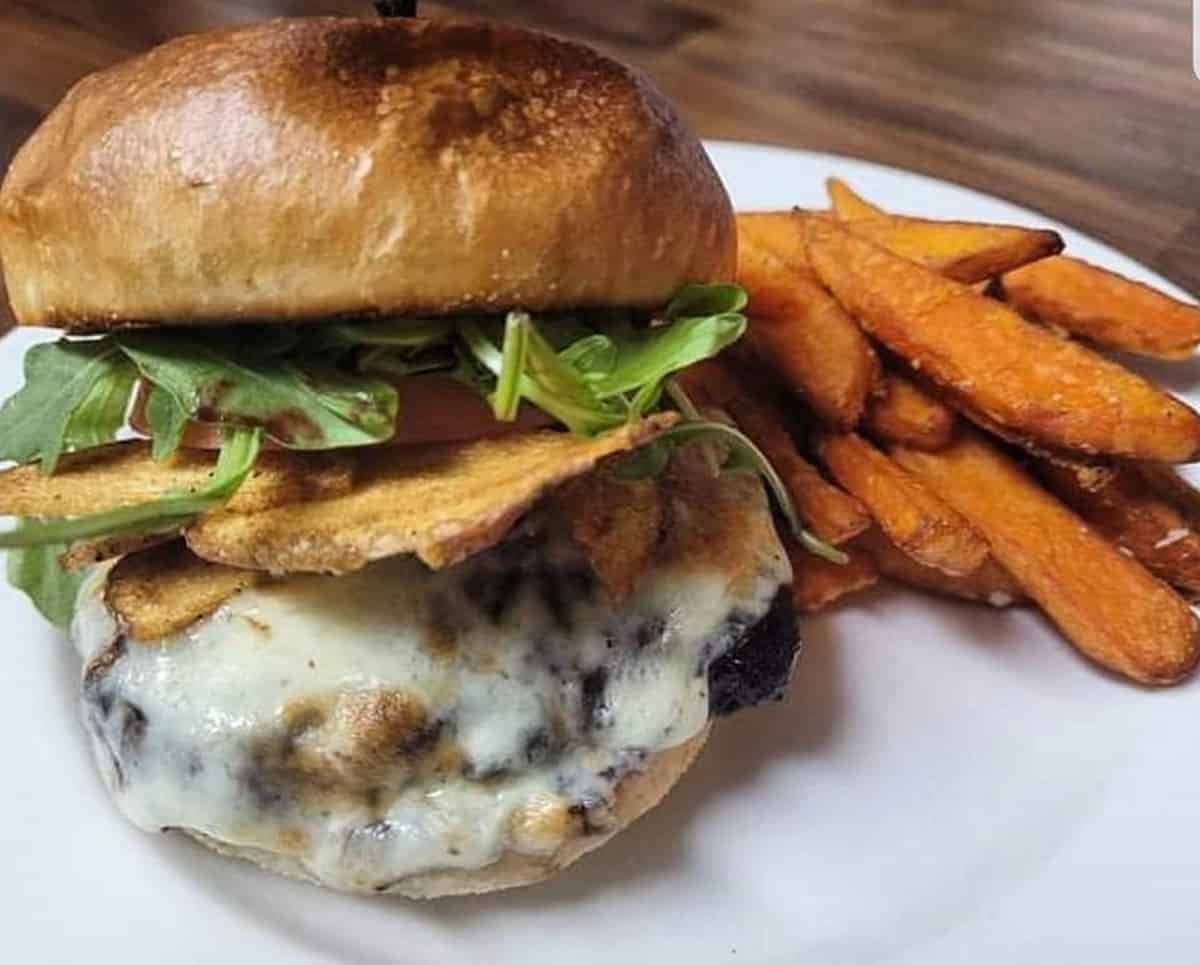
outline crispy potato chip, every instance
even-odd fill
[[[538,498],[561,483],[592,470],[605,457],[637,447],[654,439],[677,421],[675,413],[661,413],[590,439],[559,432],[544,432],[463,443],[402,447],[377,447],[360,451],[358,477],[352,491],[332,498],[249,513],[230,510],[205,515],[184,533],[195,554],[214,562],[274,572],[353,572],[375,559],[412,551],[434,569],[446,566],[494,544]]]
[[[663,533],[665,515],[658,479],[620,479],[602,471],[574,478],[556,490],[552,497],[558,511],[566,520],[573,537],[588,556],[599,579],[615,602],[622,602],[632,594],[653,561]]]
[[[1200,625],[1186,602],[1132,558],[1126,557],[1038,484],[978,432],[961,432],[950,446],[936,453],[896,447],[891,451],[897,462],[924,479],[983,533],[996,559],[1010,572],[1081,653],[1106,668],[1149,686],[1174,683],[1191,673],[1200,659]]]
[[[1011,438],[1049,449],[1111,454],[1163,462],[1187,462],[1200,456],[1200,416],[1144,379],[1076,343],[1061,338],[1021,317],[1007,306],[886,251],[829,220],[808,219],[809,260],[826,285],[876,338],[952,396],[952,401],[975,420],[1001,428]]]
[[[169,542],[179,537],[179,531],[174,532],[134,533],[117,535],[85,540],[72,544],[66,552],[60,556],[59,563],[65,570],[74,571],[81,570],[104,561],[154,547]]]
[[[900,550],[877,529],[872,529],[855,540],[853,546],[866,551],[873,559],[881,574],[887,578],[927,592],[977,602],[983,602],[998,608],[1026,602],[1028,597],[1009,573],[990,555],[972,572],[964,576],[950,576],[935,568],[921,565]]]
[[[885,211],[862,197],[842,179],[835,177],[828,177],[825,183],[827,193],[835,215],[839,221],[850,221],[867,220],[887,215]]]
[[[925,450],[937,450],[949,444],[953,435],[956,417],[952,409],[907,378],[893,372],[884,372],[881,384],[882,391],[871,399],[864,417],[863,426],[870,435],[882,442],[902,444]]]
[[[939,570],[950,576],[965,576],[981,566],[988,554],[988,545],[971,524],[920,480],[903,469],[855,433],[823,435],[817,443],[816,449],[820,459],[835,480],[864,504],[888,538],[916,562]]]
[[[106,603],[133,639],[144,641],[156,640],[184,629],[213,611],[230,596],[267,578],[263,573],[218,565],[200,559],[190,552],[181,539],[157,547],[126,556],[116,563],[108,574],[105,590]]]
[[[0,472],[0,515],[53,518],[83,515],[147,502],[172,492],[196,490],[206,483],[216,463],[216,453],[185,449],[163,464],[152,459],[147,442],[132,441],[116,443],[64,456],[55,475],[45,476],[37,465],[20,466]],[[253,472],[232,498],[228,508],[244,513],[295,502],[328,497],[349,491],[353,480],[354,455],[346,450],[336,452],[310,453],[275,451],[262,453]]]
[[[849,560],[846,564],[833,563],[808,553],[794,546],[789,546],[788,551],[793,569],[793,602],[800,612],[813,612],[826,608],[847,595],[874,585],[878,579],[878,571],[871,557],[854,546],[846,550]]]
[[[1073,257],[1061,256],[1045,259],[1004,275],[1000,285],[1004,298],[1030,318],[1109,348],[1169,359],[1187,358],[1200,342],[1200,306],[1184,303],[1152,288]]]

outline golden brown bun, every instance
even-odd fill
[[[553,855],[537,857],[509,849],[496,863],[475,870],[451,869],[414,874],[399,880],[386,892],[410,898],[427,899],[458,895],[479,894],[538,883],[547,879],[605,843],[660,802],[696,759],[706,742],[711,727],[706,728],[682,744],[648,758],[643,770],[633,773],[619,785],[612,808],[613,823],[610,829],[586,836],[569,838]],[[276,873],[317,883],[296,859],[284,853],[234,845],[188,828],[185,833],[200,843],[225,856],[241,858]],[[363,894],[380,893],[372,889]]]
[[[14,313],[20,323],[92,331],[133,324],[188,324],[240,320],[310,320],[344,315],[442,313],[481,310],[663,305],[683,283],[731,279],[736,245],[730,201],[699,143],[643,77],[583,46],[517,28],[469,20],[283,19],[182,38],[79,82],[19,152],[0,189],[0,257]]]

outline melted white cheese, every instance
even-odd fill
[[[736,588],[721,573],[660,569],[618,610],[583,576],[587,565],[569,539],[559,533],[536,535],[531,522],[516,538],[459,566],[433,573],[412,558],[395,558],[346,577],[301,577],[242,592],[189,630],[152,645],[126,642],[111,665],[94,667],[82,688],[85,718],[108,786],[127,818],[144,829],[188,828],[231,845],[285,854],[309,877],[339,888],[381,890],[407,875],[435,869],[485,867],[509,849],[551,851],[562,842],[554,836],[517,833],[521,814],[558,801],[586,823],[602,826],[617,783],[647,755],[675,746],[699,732],[708,719],[707,667],[734,642],[728,629],[731,614],[747,625],[761,617],[790,573],[783,553],[768,554],[759,577]],[[333,725],[298,734],[286,708],[385,690],[418,697],[430,721],[429,745],[368,772],[369,779],[330,785],[329,774],[351,773],[361,749]],[[85,660],[93,660],[119,633],[102,600],[103,572],[85,586],[73,634]],[[419,759],[437,743],[459,751],[461,766],[430,770]],[[301,745],[330,767],[312,778],[289,757]]]

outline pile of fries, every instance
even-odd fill
[[[841,566],[795,551],[797,605],[812,612],[886,577],[923,590],[998,606],[1029,603],[1039,606],[1078,650],[1101,667],[1145,685],[1167,685],[1185,678],[1200,661],[1200,625],[1187,601],[1200,595],[1200,497],[1170,467],[1200,458],[1200,415],[1098,350],[1117,350],[1168,359],[1186,358],[1200,341],[1200,309],[1061,253],[1062,240],[1055,231],[921,219],[888,213],[834,178],[828,184],[832,210],[741,213],[739,279],[750,295],[749,343],[730,361],[707,363],[687,373],[686,386],[702,403],[725,410],[775,463],[808,527],[848,555]]]

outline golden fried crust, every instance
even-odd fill
[[[345,495],[250,513],[236,511],[216,512],[201,518],[184,533],[193,553],[214,562],[274,572],[352,573],[376,559],[412,552],[434,569],[449,565],[495,544],[536,500],[569,479],[589,472],[603,459],[653,440],[677,421],[674,413],[661,413],[590,439],[559,432],[544,432],[451,444],[364,449],[354,488]]]
[[[105,590],[105,602],[134,640],[155,641],[178,632],[212,612],[228,597],[263,580],[266,574],[220,566],[200,559],[189,552],[181,539],[167,544],[123,557],[108,574]]]
[[[640,75],[582,46],[521,29],[469,20],[309,18],[275,21],[180,38],[80,82],[18,153],[0,190],[0,260],[17,321],[90,332],[131,324],[185,324],[231,320],[300,320],[342,315],[662,304],[685,282],[725,280],[733,275],[736,239],[730,202],[702,148],[659,93]]]

